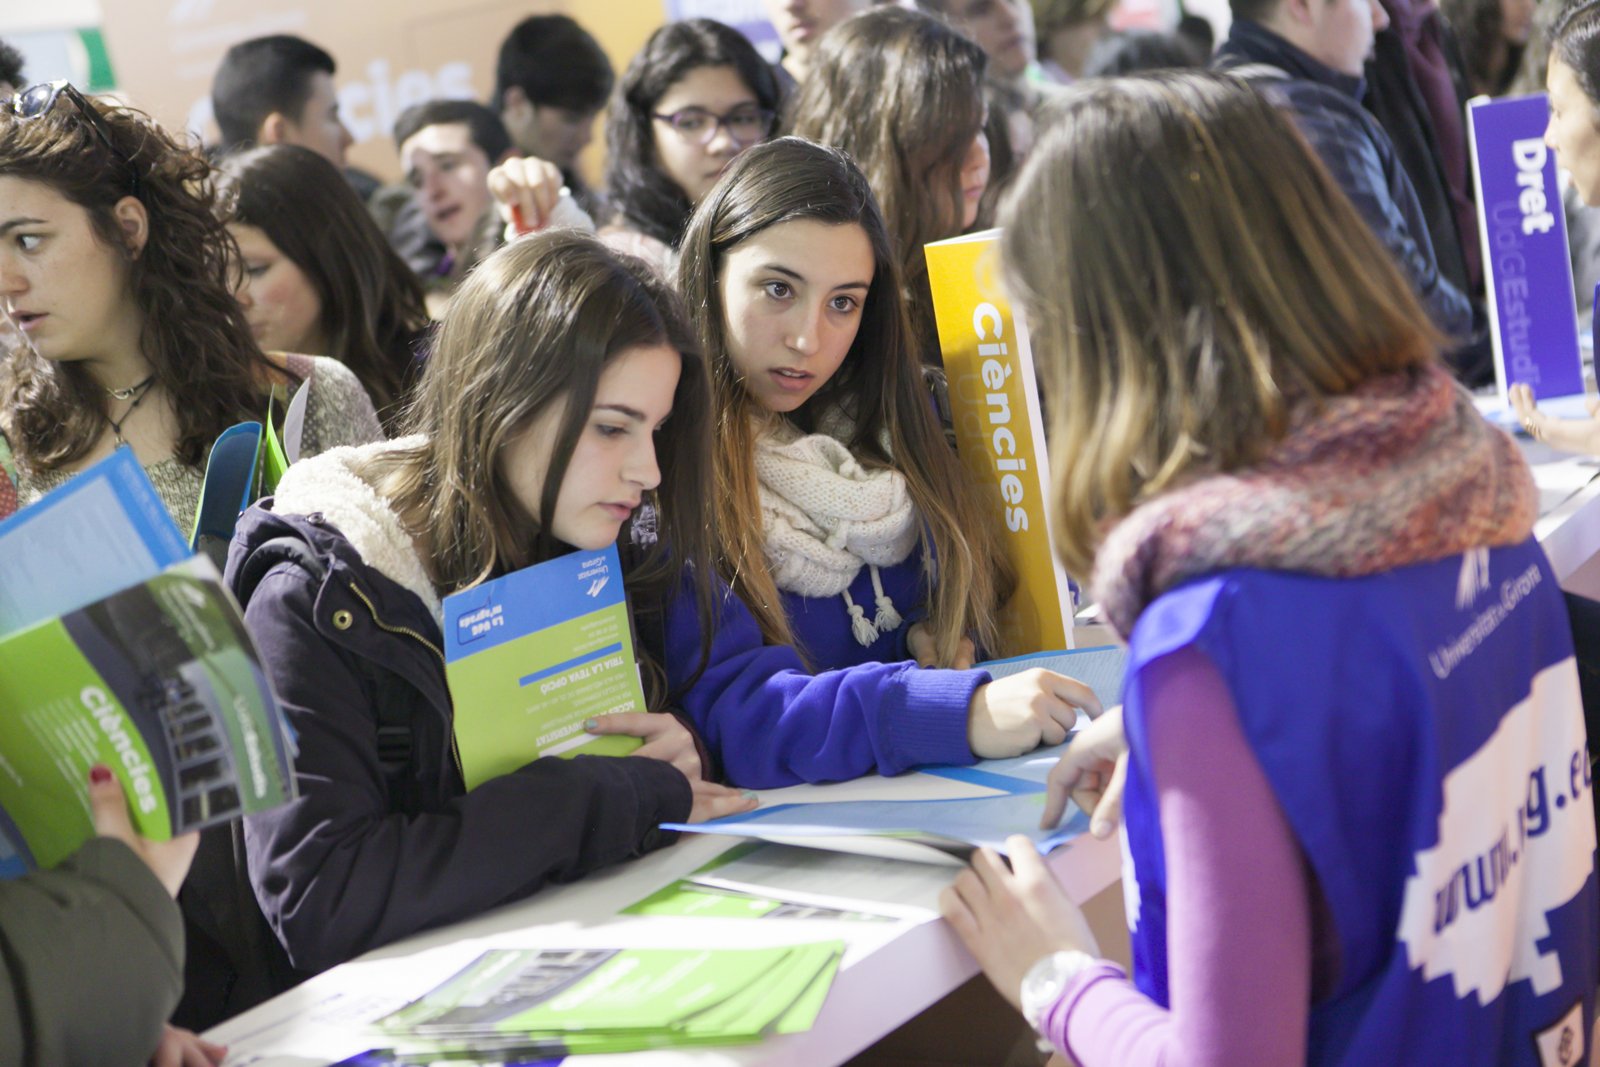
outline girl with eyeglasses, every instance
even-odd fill
[[[331,358],[264,356],[232,291],[240,269],[239,251],[218,213],[208,162],[144,116],[85,97],[66,83],[34,87],[0,109],[0,303],[24,337],[0,364],[0,512],[9,498],[23,507],[120,447],[131,447],[182,531],[193,525],[210,446],[232,424],[265,418],[271,387],[309,385],[303,453],[382,437],[370,400],[351,371]]]
[[[774,73],[740,32],[709,19],[691,19],[667,24],[656,31],[630,63],[614,93],[607,122],[606,194],[616,213],[600,231],[600,238],[612,247],[640,256],[670,274],[678,245],[691,212],[727,166],[741,151],[770,137],[780,105],[780,91]]]

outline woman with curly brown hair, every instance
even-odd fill
[[[268,358],[261,351],[232,292],[240,256],[216,210],[209,165],[203,157],[136,112],[96,102],[64,82],[33,87],[0,106],[0,304],[27,339],[0,367],[0,471],[23,507],[120,447],[132,447],[180,529],[192,526],[211,444],[234,423],[263,418],[273,385],[309,386],[303,453],[382,437],[371,403],[350,370],[332,360],[300,356]]]

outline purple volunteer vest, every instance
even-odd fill
[[[1166,874],[1147,744],[1143,670],[1166,654],[1193,646],[1218,668],[1238,709],[1245,736],[1274,790],[1327,903],[1340,963],[1335,983],[1311,1009],[1307,1063],[1313,1064],[1569,1065],[1587,1061],[1600,973],[1600,926],[1594,869],[1596,841],[1584,729],[1568,622],[1556,580],[1535,541],[1354,579],[1331,579],[1284,572],[1234,570],[1192,582],[1160,597],[1139,619],[1131,638],[1124,712],[1131,757],[1125,807],[1128,903],[1137,986],[1155,1001],[1167,1005]]]

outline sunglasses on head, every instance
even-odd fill
[[[138,198],[140,190],[138,169],[130,157],[117,146],[110,125],[89,100],[67,80],[41,83],[16,93],[5,108],[22,120],[36,119],[50,112],[58,100],[65,99],[72,103],[78,113],[110,152],[128,167],[132,177],[132,195]]]

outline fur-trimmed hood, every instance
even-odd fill
[[[437,620],[443,616],[441,603],[413,543],[390,504],[357,470],[359,462],[384,452],[418,445],[424,439],[413,437],[358,446],[337,448],[292,465],[282,478],[269,508],[278,516],[318,516],[337,529],[366,564],[417,596]]]

